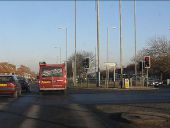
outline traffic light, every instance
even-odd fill
[[[89,58],[85,58],[83,61],[83,67],[87,69],[89,68]]]
[[[145,68],[150,68],[151,64],[150,66],[150,56],[144,56],[144,62],[145,66],[144,64]]]
[[[143,61],[141,61],[138,63],[139,69],[139,71],[142,71],[143,65]]]

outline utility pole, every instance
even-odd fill
[[[136,49],[137,45],[136,42],[137,44],[136,39],[136,0],[134,0],[134,35],[135,49],[135,87],[137,84],[137,61],[136,52],[137,50],[136,51],[137,47]]]
[[[108,89],[109,79],[109,74],[108,65],[106,65],[106,86]],[[109,31],[108,33],[109,30],[107,26],[107,58],[106,56],[107,60],[107,64],[109,60],[109,58],[108,55],[109,57],[108,52],[108,41],[109,43],[108,39],[108,35]]]
[[[66,45],[65,43],[66,47],[66,53],[65,56],[66,54],[65,60],[66,64],[65,62],[66,66],[65,64],[66,70],[67,73],[67,27],[62,28],[64,27],[58,27],[58,29],[60,29],[64,30],[64,28],[66,33],[65,34],[66,38],[65,36]]]
[[[66,69],[66,76],[67,74],[67,26],[66,29],[66,67],[65,65]]]
[[[96,46],[95,49],[95,76],[97,71],[96,70]]]
[[[97,51],[98,65],[98,77],[97,86],[100,87],[100,48],[99,35],[99,0],[97,0]]]
[[[120,60],[121,74],[121,85],[122,83],[121,87],[122,87],[124,82],[123,81],[123,68],[122,59],[123,61],[122,56],[122,16],[121,7],[122,9],[121,4],[121,0],[119,0],[119,15],[120,29]]]
[[[106,61],[108,64],[109,60],[109,27],[107,27],[107,43],[106,41],[107,47],[107,52]],[[110,71],[109,73],[109,67],[110,66],[106,65],[106,86],[108,89],[109,81],[109,77],[110,73],[109,75]],[[112,27],[112,29],[116,29],[116,27]]]
[[[77,76],[76,63],[76,58],[77,60],[76,54],[77,56],[76,49],[76,0],[75,1],[75,56],[74,60],[75,58],[74,63],[74,85],[77,86],[76,80]]]
[[[59,52],[60,58],[60,65],[61,63],[61,47],[53,47],[55,48],[59,48]]]

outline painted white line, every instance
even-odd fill
[[[26,128],[24,127],[31,128],[36,127],[36,123],[34,119],[35,117],[37,119],[39,116],[40,107],[37,105],[33,105],[33,107],[32,105],[28,111],[25,116],[29,118],[27,119],[25,119],[21,124],[19,128]]]

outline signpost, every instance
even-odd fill
[[[112,67],[114,68],[114,86],[115,84],[115,68],[116,70],[115,66],[116,68],[116,63],[110,62],[105,62],[106,67],[108,67],[107,70],[108,68],[108,77],[106,83],[107,83],[107,87],[108,89],[108,84],[109,82],[108,83],[109,77],[109,67]]]

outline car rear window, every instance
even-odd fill
[[[4,83],[9,82],[14,82],[14,80],[12,76],[0,76],[0,82],[2,83],[6,82]]]

